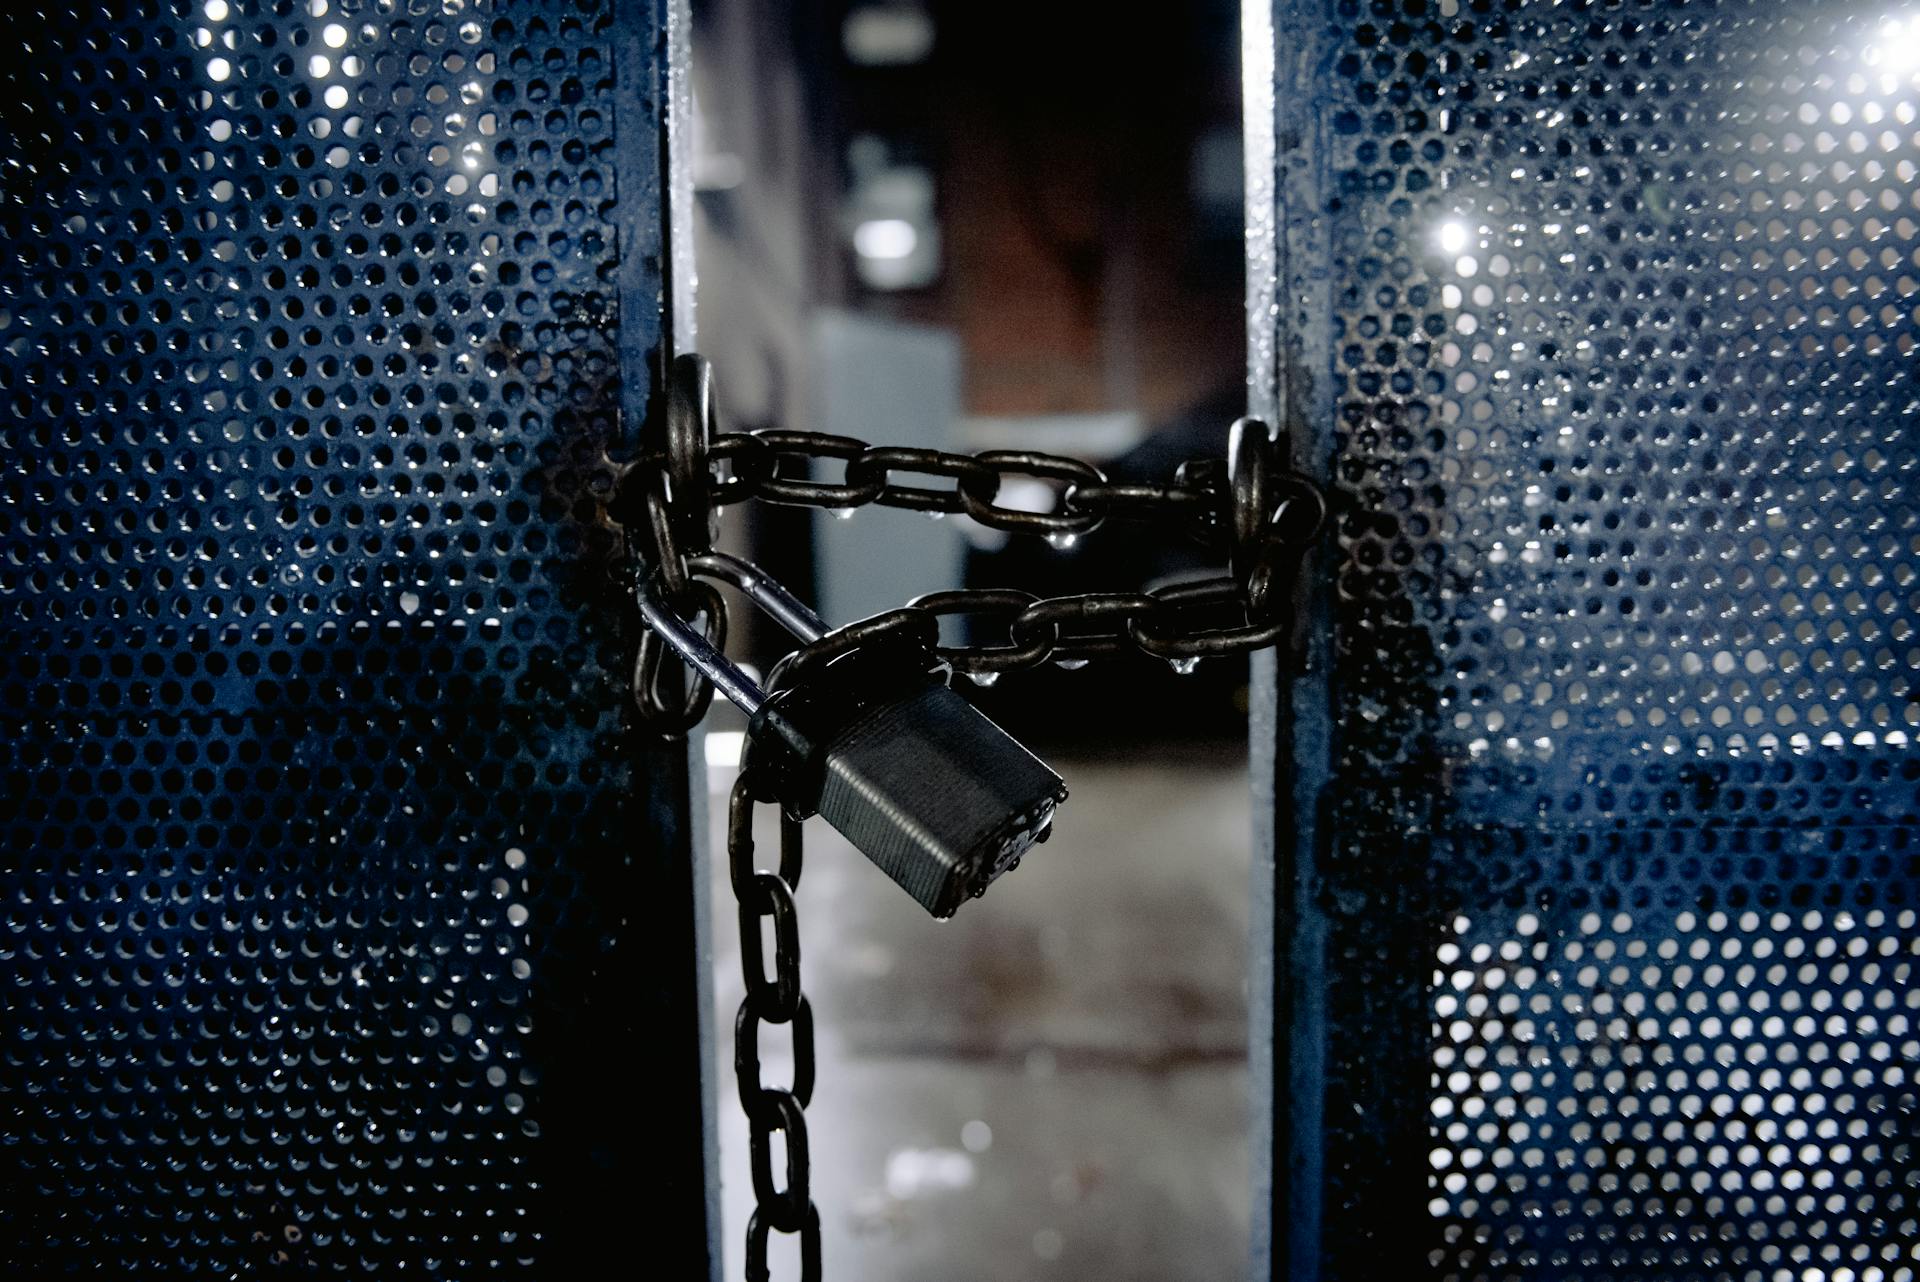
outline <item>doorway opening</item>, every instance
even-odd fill
[[[794,428],[959,453],[1009,448],[1075,456],[1117,481],[1164,482],[1185,459],[1224,458],[1229,424],[1244,411],[1245,350],[1238,4],[1211,0],[1109,28],[1009,4],[867,3],[791,7],[772,0],[695,0],[693,167],[700,351],[714,362],[727,429]],[[1049,842],[948,923],[937,923],[821,821],[811,821],[799,907],[804,983],[815,1013],[817,1082],[806,1120],[829,1275],[845,1279],[1234,1277],[1245,1273],[1249,1214],[1247,663],[1241,658],[1175,667],[1138,654],[1044,666],[964,688],[970,699],[1063,775],[1070,793]],[[875,508],[841,514],[758,506],[725,536],[840,624],[948,587],[1013,587],[1044,596],[1129,589],[1217,564],[1158,528],[1112,522],[1080,540],[1011,537],[966,519]],[[715,1050],[727,1276],[736,1276],[752,1196],[745,1123],[731,1097],[733,1016],[743,992],[732,913],[715,907]],[[721,708],[707,740],[714,841],[722,841],[742,723]],[[788,643],[763,628],[743,640],[762,670]],[[724,856],[715,855],[714,904],[730,904]],[[769,1080],[785,1071],[771,1037],[761,1052]],[[774,848],[775,817],[763,806],[757,842]],[[1022,504],[1010,480],[999,501]]]

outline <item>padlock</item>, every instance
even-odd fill
[[[761,778],[779,803],[797,819],[818,813],[936,917],[947,918],[1048,838],[1054,812],[1067,795],[1061,778],[946,684],[947,670],[934,656],[931,617],[896,611],[896,626],[858,625],[835,636],[858,639],[841,653],[812,645],[803,654],[814,660],[803,675],[769,694],[647,589],[640,601],[649,626],[751,718],[744,767]],[[751,565],[720,552],[689,559],[695,571],[730,581],[804,642],[818,642],[828,630],[812,611]]]

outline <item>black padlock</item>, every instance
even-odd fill
[[[648,624],[751,717],[744,767],[758,776],[789,813],[801,819],[817,812],[937,918],[944,918],[1016,865],[1032,846],[1047,839],[1055,810],[1067,795],[1061,778],[947,685],[947,669],[934,658],[931,617],[898,611],[896,627],[862,625],[834,635],[849,642],[842,651],[810,645],[805,672],[768,694],[661,603],[642,593]],[[732,581],[803,640],[818,641],[827,630],[814,614],[755,568],[721,553],[710,553],[693,561],[701,570]]]
[[[1054,810],[1066,796],[1061,778],[945,684],[920,647],[883,640],[838,657],[800,681],[772,694],[751,720],[746,765],[766,776],[785,807],[797,816],[818,812],[937,918],[949,917],[967,898],[976,897],[1049,833]]]

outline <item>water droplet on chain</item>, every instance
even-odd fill
[[[928,510],[923,513],[928,519],[936,521],[944,519],[947,513],[940,510]]]
[[[1055,666],[1063,670],[1077,670],[1086,667],[1089,660],[1081,658],[1054,659]]]
[[[1173,672],[1179,675],[1191,675],[1197,670],[1199,663],[1198,657],[1169,658],[1168,663]]]
[[[833,518],[840,520],[849,520],[853,517],[855,509],[850,507],[839,507],[826,509]]]
[[[1072,549],[1078,543],[1078,535],[1068,531],[1054,531],[1046,535],[1046,542],[1056,550],[1064,551]]]
[[[966,674],[973,683],[981,687],[992,687],[999,679],[1001,674],[996,671],[973,671]]]

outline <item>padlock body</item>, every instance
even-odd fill
[[[945,918],[1017,863],[1033,845],[1046,839],[1054,811],[1067,794],[1060,777],[947,686],[930,682],[914,692],[872,708],[840,730],[827,744],[817,811],[937,918]]]

